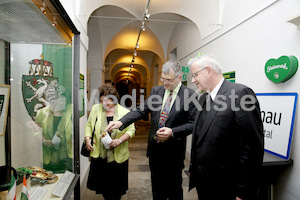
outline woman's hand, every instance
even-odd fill
[[[43,141],[44,146],[49,148],[53,146],[55,144],[50,140],[47,139]]]
[[[86,141],[86,146],[89,151],[93,151],[94,149],[94,148],[91,144],[91,138],[87,138],[85,139]],[[94,141],[93,143],[95,143]]]
[[[113,140],[109,143],[107,144],[111,147],[109,148],[114,148],[120,145],[121,143],[120,139],[115,139]]]

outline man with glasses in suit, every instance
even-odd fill
[[[258,179],[262,165],[264,150],[264,143],[263,124],[261,119],[259,103],[253,90],[244,85],[230,82],[224,79],[221,71],[221,67],[219,63],[212,55],[203,55],[190,61],[192,76],[192,82],[195,83],[199,91],[205,92],[199,99],[202,110],[197,112],[194,125],[191,155],[190,176],[190,189],[196,187],[199,199],[204,200],[257,200],[257,193]]]
[[[184,167],[184,163],[186,147],[186,137],[191,134],[193,125],[196,108],[193,102],[188,102],[187,99],[197,99],[198,94],[194,91],[181,84],[182,72],[179,63],[175,61],[167,61],[162,67],[162,74],[160,79],[164,85],[152,87],[150,95],[146,101],[136,109],[130,112],[118,121],[110,122],[106,130],[110,131],[114,129],[123,129],[135,121],[143,118],[151,112],[151,120],[148,140],[147,157],[149,157],[149,163],[151,172],[151,176],[153,200],[164,200],[168,199],[173,200],[183,200],[182,177],[182,171]]]

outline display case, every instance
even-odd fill
[[[72,192],[79,178],[78,133],[78,107],[77,96],[79,77],[79,59],[75,56],[79,50],[79,33],[59,2],[55,0],[5,0],[0,2],[0,93],[0,125],[1,129],[0,138],[0,166],[7,166],[16,169],[20,167],[30,168],[35,167],[45,171],[44,175],[31,174],[28,188],[34,189],[38,187],[47,188],[48,194],[47,199],[55,196],[53,192],[65,174],[69,173],[74,175],[71,181],[67,184],[67,189],[60,198],[69,198],[64,195]],[[43,181],[51,178],[50,173],[58,178],[50,183]],[[35,192],[29,190],[29,194]]]

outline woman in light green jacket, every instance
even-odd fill
[[[135,129],[134,124],[132,124],[122,131],[116,130],[110,133],[109,133],[112,140],[109,144],[110,149],[106,149],[104,145],[101,141],[101,135],[109,122],[118,120],[128,113],[130,111],[113,101],[118,98],[118,94],[115,88],[110,84],[105,84],[99,88],[101,104],[97,104],[93,106],[85,127],[85,138],[88,150],[90,150],[91,162],[87,186],[90,189],[96,191],[97,194],[102,194],[105,200],[110,200],[121,199],[121,196],[125,194],[128,187],[128,159],[129,157],[128,140],[135,135]],[[94,129],[94,133],[93,144],[91,144],[91,138]]]

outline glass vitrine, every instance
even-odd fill
[[[74,51],[76,47],[73,41],[76,36],[61,12],[62,7],[57,8],[57,1],[35,0],[5,0],[0,2],[0,100],[1,104],[0,109],[1,113],[0,126],[0,166],[10,166],[16,169],[20,167],[32,167],[46,171],[43,175],[48,180],[48,171],[59,177],[67,171],[75,172],[74,165],[74,120],[76,120],[73,110],[76,97],[73,86],[74,80]]]

